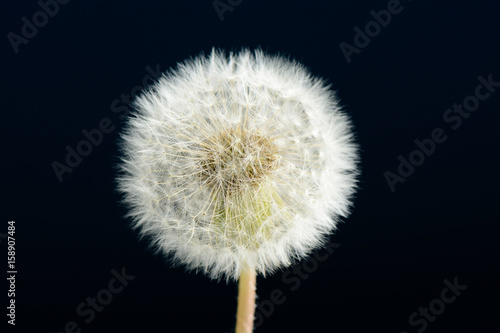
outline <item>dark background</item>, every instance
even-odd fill
[[[332,84],[354,124],[361,149],[362,173],[353,213],[330,239],[341,246],[297,285],[283,280],[284,271],[258,280],[259,301],[267,301],[272,290],[280,289],[287,301],[276,306],[255,332],[416,332],[423,325],[411,326],[408,317],[440,296],[447,279],[469,287],[426,328],[425,332],[499,332],[500,288],[498,205],[498,133],[500,105],[500,87],[455,131],[442,119],[445,111],[474,93],[480,75],[500,81],[499,8],[495,1],[402,1],[403,10],[348,63],[339,46],[342,41],[353,45],[354,29],[374,20],[369,12],[387,8],[388,1],[243,1],[225,13],[221,21],[211,1],[147,1],[75,0],[60,6],[59,12],[15,53],[6,35],[10,32],[21,34],[23,15],[30,20],[41,7],[34,1],[2,1],[1,14],[3,24],[2,65],[2,201],[0,233],[6,233],[8,220],[16,220],[17,282],[16,288],[17,320],[13,332],[63,332],[67,322],[74,321],[83,332],[231,332],[234,326],[237,289],[236,283],[215,282],[199,274],[185,272],[183,267],[173,268],[130,229],[114,186],[115,167],[118,160],[117,139],[124,122],[111,104],[143,81],[146,65],[164,71],[188,57],[217,48],[232,50],[261,47],[268,52],[289,55]],[[387,171],[397,173],[399,154],[406,158],[416,147],[413,140],[429,138],[435,128],[443,128],[448,138],[392,193],[383,175]],[[110,118],[115,129],[60,182],[52,167],[54,161],[64,163],[67,145],[74,148],[84,138],[82,131],[97,128],[102,118]],[[136,277],[88,324],[76,311],[77,306],[107,287],[114,268]],[[7,239],[0,239],[2,276],[6,275]],[[2,321],[7,321],[5,314],[7,283],[2,283]]]

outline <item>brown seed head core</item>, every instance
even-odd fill
[[[277,146],[273,143],[271,138],[267,137],[257,130],[251,132],[247,130],[239,128],[231,128],[212,137],[206,141],[204,149],[206,153],[205,157],[201,160],[200,166],[202,171],[199,175],[210,185],[215,186],[225,194],[232,194],[237,193],[256,185],[272,172],[277,169],[279,162],[279,152]]]

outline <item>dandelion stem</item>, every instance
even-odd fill
[[[253,330],[253,325],[255,308],[256,286],[256,274],[255,270],[251,268],[246,268],[241,274],[239,280],[239,290],[237,310],[236,333],[251,333]]]

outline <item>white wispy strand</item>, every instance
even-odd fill
[[[191,269],[201,270],[213,278],[225,277],[237,279],[246,265],[264,275],[303,257],[322,244],[341,218],[348,216],[356,183],[358,154],[349,119],[340,109],[335,95],[322,80],[312,77],[302,65],[281,57],[272,57],[259,50],[254,52],[246,50],[227,56],[221,51],[214,51],[207,57],[201,56],[184,62],[169,72],[136,99],[134,116],[130,117],[122,136],[123,161],[118,179],[119,188],[130,208],[129,215],[143,236],[150,237],[155,248]]]

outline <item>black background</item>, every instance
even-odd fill
[[[353,213],[330,239],[341,246],[297,285],[284,281],[282,271],[258,280],[259,301],[264,302],[275,288],[281,290],[286,298],[258,328],[256,332],[418,332],[407,320],[411,314],[440,296],[446,278],[469,287],[426,328],[426,332],[499,332],[500,292],[498,196],[498,133],[500,105],[500,87],[454,131],[442,118],[446,110],[474,93],[480,75],[500,82],[499,7],[495,1],[402,1],[403,10],[348,63],[339,46],[341,42],[353,44],[355,26],[362,28],[373,19],[369,11],[386,9],[388,1],[242,1],[220,19],[211,1],[146,1],[74,0],[59,7],[59,12],[15,53],[6,35],[10,32],[21,34],[23,15],[31,19],[40,8],[35,1],[2,1],[3,42],[2,47],[2,215],[0,232],[6,233],[8,220],[16,220],[17,280],[16,290],[17,320],[11,331],[62,332],[68,321],[75,321],[83,332],[232,332],[234,324],[237,289],[236,283],[215,282],[200,274],[185,272],[183,267],[173,268],[165,259],[151,251],[130,228],[114,186],[115,166],[118,160],[117,140],[123,121],[110,105],[143,81],[148,66],[164,71],[187,58],[216,47],[228,50],[262,47],[265,51],[289,55],[332,84],[354,124],[361,149],[362,173]],[[406,158],[416,147],[413,140],[429,138],[435,128],[443,128],[448,138],[392,193],[383,175],[387,171],[397,173],[399,154]],[[115,129],[59,183],[52,167],[54,161],[64,162],[67,145],[74,148],[84,137],[81,131],[95,129],[103,118],[110,118]],[[76,313],[77,306],[108,286],[112,269],[123,269],[136,278],[89,323]],[[2,283],[2,321],[6,321],[7,283]],[[7,252],[6,240],[2,239],[1,269],[5,277]]]

